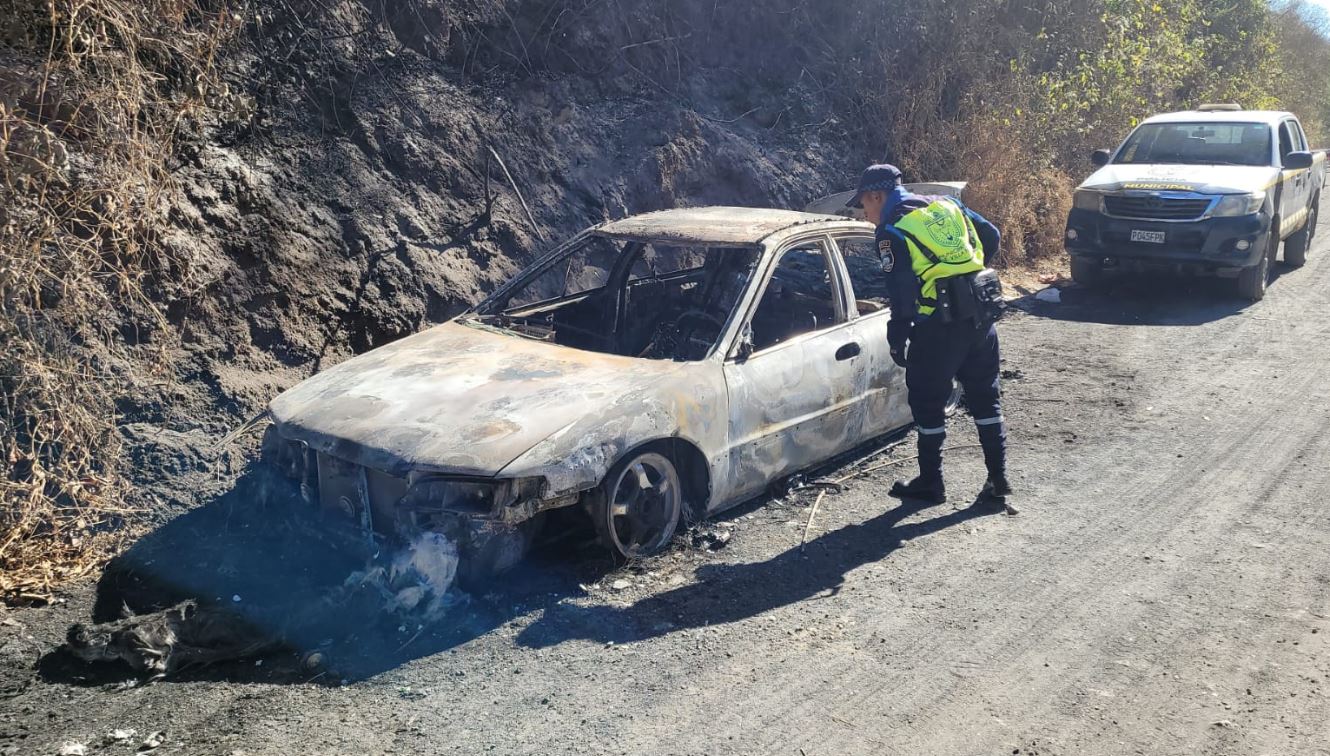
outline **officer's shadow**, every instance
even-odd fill
[[[707,565],[697,569],[697,582],[649,597],[627,607],[556,604],[547,609],[541,619],[524,629],[517,638],[520,646],[543,648],[573,639],[620,643],[638,641],[692,628],[736,622],[788,604],[838,592],[849,570],[885,558],[903,543],[976,518],[996,514],[991,510],[974,507],[946,511],[931,519],[901,525],[903,520],[930,507],[926,504],[910,500],[862,524],[845,526],[808,542],[806,550],[796,546],[765,562]]]

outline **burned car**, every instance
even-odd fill
[[[664,549],[682,522],[702,518],[761,494],[769,484],[911,422],[902,371],[889,357],[886,335],[889,303],[871,226],[859,220],[782,210],[711,207],[660,211],[596,225],[549,252],[478,305],[452,320],[343,362],[295,386],[272,401],[264,454],[298,484],[307,508],[329,523],[343,523],[370,543],[439,532],[456,541],[466,572],[500,572],[519,560],[548,511],[568,507],[584,507],[605,545],[626,559]]]

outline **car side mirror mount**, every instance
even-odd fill
[[[1288,153],[1283,159],[1283,166],[1285,169],[1298,170],[1309,168],[1313,165],[1314,159],[1312,152],[1302,151]]]
[[[1096,168],[1100,168],[1108,164],[1111,159],[1111,151],[1107,149],[1096,149],[1091,154],[1090,158],[1092,165]]]
[[[751,326],[745,325],[739,336],[739,340],[735,349],[734,355],[737,362],[744,362],[752,356],[755,350],[753,342]]]

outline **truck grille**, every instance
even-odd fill
[[[1107,214],[1118,217],[1154,220],[1179,221],[1197,220],[1204,214],[1211,204],[1211,199],[1193,199],[1147,196],[1135,196],[1111,195],[1104,198],[1104,206]]]

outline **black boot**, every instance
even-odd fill
[[[983,493],[986,496],[1004,499],[1012,495],[1012,488],[1004,475],[999,477],[989,477],[984,486]]]
[[[897,498],[918,500],[933,504],[940,504],[946,501],[945,489],[941,479],[928,479],[920,476],[908,481],[895,481],[890,488],[889,495]]]
[[[996,422],[976,421],[976,426],[983,451],[988,477],[976,505],[994,511],[1003,511],[1011,516],[1018,512],[1008,499],[1012,494],[1012,489],[1006,476],[1006,434],[1005,423],[1000,420]]]
[[[976,421],[976,428],[982,449],[989,480],[1006,482],[1006,431],[1005,424],[999,416],[995,422],[981,419]],[[1010,493],[1010,487],[1006,486],[1008,493]]]
[[[978,498],[974,503],[973,507],[984,511],[999,512],[1014,516],[1020,512],[1010,501],[1012,490],[1005,477],[995,478],[990,477],[986,482]]]
[[[945,433],[925,434],[921,433],[918,438],[918,458],[920,475],[908,482],[896,481],[888,492],[892,496],[904,499],[913,499],[939,505],[946,500],[945,490],[942,473],[942,457],[941,452],[945,439]]]

